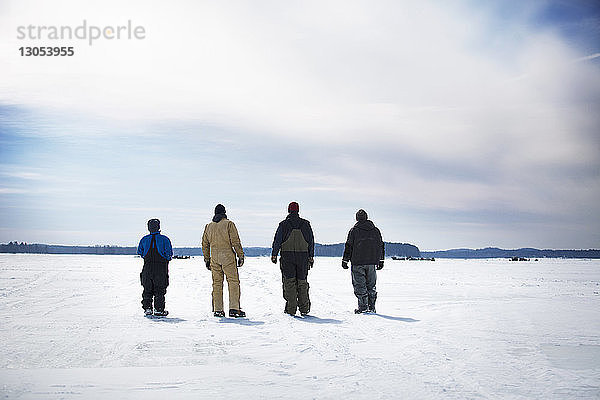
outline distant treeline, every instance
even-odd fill
[[[532,248],[510,249],[511,250],[490,247],[482,249],[457,249],[441,251],[421,252],[416,245],[405,243],[393,243],[385,242],[386,256],[441,258],[460,258],[465,259],[488,258],[510,258],[514,257],[535,258],[600,258],[600,250],[596,249],[580,250],[553,250],[549,249],[543,250]],[[137,247],[125,247],[104,245],[88,246],[73,246],[38,244],[11,242],[7,244],[0,244],[0,253],[66,254],[128,255],[136,255]],[[315,256],[342,257],[344,249],[344,243],[322,245],[317,243],[315,249]],[[272,248],[264,247],[247,247],[243,249],[247,256],[270,256]],[[173,249],[175,255],[202,256],[202,249],[198,247],[179,247]]]
[[[395,256],[412,257],[421,257],[421,253],[417,246],[406,243],[397,243],[385,242],[385,251],[387,257]],[[315,244],[315,255],[320,256],[343,257],[344,246],[343,242],[338,244],[323,245],[319,244]]]
[[[12,242],[6,244],[0,244],[0,253],[23,253],[46,254],[86,254],[109,255],[134,255],[138,252],[136,247],[104,246],[72,246],[37,244],[32,244]],[[385,244],[387,256],[421,257],[421,253],[417,247],[411,244],[403,243],[386,243]],[[344,243],[324,245],[316,243],[315,246],[315,255],[319,256],[342,257],[344,249]],[[202,256],[202,248],[196,247],[180,247],[173,249],[174,255]],[[263,247],[246,247],[244,250],[246,256],[271,256],[271,248]]]
[[[511,250],[490,247],[481,249],[457,249],[441,251],[421,252],[424,257],[473,259],[480,258],[510,258],[514,257],[533,258],[600,258],[600,250],[596,249],[580,250],[557,250],[547,249],[543,250],[532,248],[509,249]]]
[[[68,246],[60,245],[32,244],[11,242],[7,244],[0,244],[0,253],[21,253],[44,254],[87,254],[110,255],[135,255],[137,251],[137,248],[131,247],[125,247],[104,245],[104,246],[97,245],[93,246]]]

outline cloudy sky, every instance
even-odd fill
[[[197,245],[216,204],[222,202],[239,228],[245,246],[268,246],[290,200],[299,202],[301,215],[311,220],[318,243],[343,242],[358,208],[364,208],[389,241],[414,243],[423,250],[474,247],[600,248],[600,8],[596,1],[258,1],[206,2],[190,1],[1,1],[0,6],[0,243],[15,240],[33,243],[135,245],[145,230],[145,220],[156,216],[176,246]],[[18,26],[80,26],[83,20],[95,26],[140,25],[147,32],[143,40],[98,40],[90,46],[86,40],[17,39]],[[74,46],[74,57],[21,57],[19,46]]]

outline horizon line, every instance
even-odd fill
[[[502,247],[490,246],[473,248],[465,247],[461,247],[445,249],[429,250],[421,250],[418,245],[406,242],[395,242],[385,241],[383,243],[411,245],[416,247],[421,252],[429,253],[434,252],[442,252],[458,250],[484,250],[488,249],[509,250],[523,250],[527,249],[540,250],[549,250],[558,251],[563,250],[586,251],[600,251],[600,248],[549,248],[527,247],[503,248]],[[31,243],[23,242],[16,242],[18,246],[22,243],[25,245],[39,245],[52,246],[75,247],[104,247],[127,248],[138,248],[134,245],[96,244],[81,245],[83,244],[72,245],[68,244]],[[345,242],[331,243],[321,243],[315,242],[315,245],[327,246],[336,245],[343,245]],[[194,248],[201,249],[201,246],[187,246],[189,245],[177,246],[173,245],[173,249],[190,248]],[[244,248],[250,248],[271,249],[271,246],[241,246]],[[8,246],[11,242],[7,243],[0,243],[0,246]]]

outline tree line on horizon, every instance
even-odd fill
[[[531,248],[509,249],[503,249],[491,247],[480,249],[457,249],[438,251],[426,251],[420,252],[426,257],[464,259],[503,258],[511,258],[515,257],[530,258],[600,258],[600,250],[596,249],[541,249]]]
[[[385,242],[386,256],[411,257],[467,259],[524,257],[529,258],[600,258],[600,249],[569,249],[565,250],[549,249],[542,250],[533,248],[509,249],[503,249],[492,247],[480,249],[457,249],[438,251],[420,251],[417,246],[407,243],[401,243]],[[0,244],[0,253],[62,254],[122,255],[136,255],[137,247],[129,247],[108,245],[78,246],[35,244],[14,241],[7,244]],[[330,244],[320,244],[316,243],[315,248],[315,256],[341,257],[343,255],[344,243]],[[182,256],[202,256],[202,251],[200,247],[175,247],[173,255]],[[245,256],[270,256],[272,248],[266,247],[244,247]]]
[[[19,243],[15,241],[7,244],[0,244],[0,253],[20,253],[43,254],[81,254],[104,255],[137,255],[137,247],[127,247],[106,245],[84,246],[51,245],[45,244],[28,244],[24,242]],[[395,243],[385,242],[386,252],[386,256],[417,257],[421,257],[421,253],[417,246],[406,243]],[[342,257],[344,249],[344,243],[332,244],[321,244],[315,243],[315,256]],[[173,247],[174,255],[181,256],[203,256],[201,247]],[[271,247],[244,247],[245,255],[250,257],[255,256],[271,256]]]

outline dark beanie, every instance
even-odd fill
[[[288,211],[289,213],[294,212],[299,212],[299,204],[296,202],[291,202],[288,206]]]
[[[215,214],[224,214],[226,213],[226,209],[225,208],[222,204],[218,204],[215,208]]]
[[[358,221],[362,221],[367,220],[368,216],[366,212],[362,209],[361,209],[357,211],[356,216],[356,220]]]
[[[147,224],[149,232],[153,233],[156,232],[160,231],[160,221],[157,219],[150,219]]]

